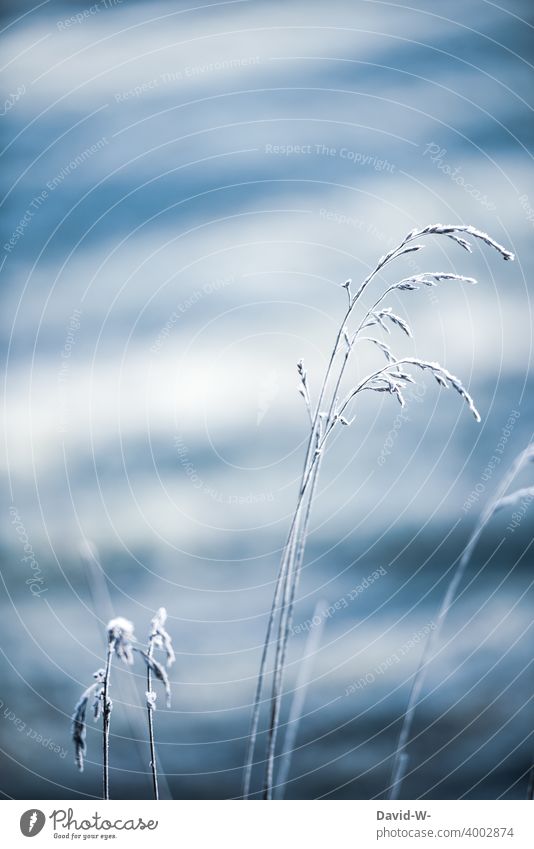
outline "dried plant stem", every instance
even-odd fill
[[[398,799],[407,768],[408,762],[407,747],[409,743],[413,722],[428,669],[435,655],[435,648],[446,618],[451,608],[475,547],[483,531],[495,512],[499,502],[503,497],[529,458],[532,454],[532,447],[528,446],[516,459],[497,491],[483,512],[461,555],[448,586],[437,616],[436,626],[428,638],[417,670],[414,677],[395,752],[391,776],[388,798],[392,800]]]
[[[534,763],[529,771],[527,791],[526,798],[528,800],[534,800]]]
[[[297,502],[286,541],[284,546],[267,625],[266,634],[262,649],[251,720],[244,772],[243,791],[243,798],[249,798],[250,793],[252,769],[260,716],[261,698],[265,676],[268,652],[281,597],[284,591],[289,560],[297,524],[300,518],[300,512],[306,492],[308,464],[310,449],[310,445],[308,445],[300,482]],[[314,421],[318,419],[317,411]]]
[[[307,449],[295,512],[293,516],[285,546],[284,547],[267,626],[266,636],[264,641],[256,687],[244,772],[243,793],[243,798],[249,798],[255,746],[257,737],[261,704],[261,696],[265,675],[268,652],[281,596],[286,593],[287,573],[290,564],[291,554],[294,549],[297,526],[300,519],[300,515],[309,480],[309,471],[308,467],[310,452],[310,443]],[[314,420],[318,420],[318,411]]]
[[[285,788],[289,775],[291,760],[297,737],[299,724],[301,719],[315,655],[319,648],[324,627],[325,619],[320,613],[326,608],[327,602],[324,598],[316,603],[312,619],[313,624],[318,616],[319,623],[310,628],[303,653],[303,661],[300,666],[294,694],[290,709],[280,762],[277,785],[278,789],[277,798],[282,799],[285,794]]]
[[[293,538],[296,524],[299,518],[299,508],[303,497],[302,493],[298,498],[297,509],[293,517],[288,536],[284,549],[277,578],[263,646],[253,705],[253,708],[244,773],[243,796],[246,800],[250,794],[251,777],[256,739],[258,730],[261,701],[261,696],[265,675],[268,652],[271,641],[272,633],[282,593],[284,590],[290,550],[293,543]]]
[[[296,541],[287,575],[287,581],[284,596],[284,604],[280,618],[275,661],[273,685],[271,699],[271,721],[269,726],[267,756],[263,794],[263,799],[273,799],[274,767],[276,743],[280,714],[282,695],[283,675],[285,667],[288,644],[291,630],[293,609],[302,566],[312,505],[319,474],[320,460],[320,455],[313,468],[309,494],[306,500],[304,516],[299,536]]]
[[[175,661],[175,654],[171,638],[166,629],[167,612],[164,607],[159,607],[151,621],[151,628],[149,632],[147,650],[134,649],[142,657],[146,665],[146,682],[147,686],[146,695],[147,720],[150,751],[150,766],[152,779],[153,795],[155,800],[159,800],[159,786],[154,727],[154,712],[156,708],[156,693],[152,691],[153,676],[163,684],[166,693],[167,707],[170,707],[171,697],[170,681],[166,669],[160,662],[154,659],[154,648],[162,649],[166,655],[166,666],[170,667]]]
[[[150,764],[152,777],[153,795],[155,800],[159,800],[159,792],[158,779],[157,764],[155,746],[154,728],[153,713],[154,709],[147,697],[147,716],[150,751]],[[147,693],[152,693],[152,671],[150,665],[147,665],[146,675],[147,687]],[[147,653],[151,658],[153,653],[153,640],[150,639]]]
[[[288,567],[285,575],[283,589],[283,600],[280,613],[273,674],[272,693],[270,703],[270,716],[267,746],[267,758],[265,767],[263,793],[263,799],[272,799],[272,794],[274,767],[274,759],[276,740],[276,734],[279,722],[281,699],[282,677],[282,659],[283,651],[281,635],[287,618],[291,576],[298,529],[296,527],[291,543],[288,559]]]
[[[112,657],[115,647],[116,640],[112,638],[108,642],[107,654],[103,684],[102,708],[103,726],[103,798],[109,801],[109,740],[110,732],[111,704],[109,699],[110,679]]]

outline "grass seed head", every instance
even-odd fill
[[[151,627],[150,640],[152,640],[154,646],[163,649],[166,654],[166,664],[169,668],[175,661],[175,655],[172,643],[172,640],[165,627],[167,616],[167,612],[164,607],[160,607],[151,622]]]
[[[163,685],[165,689],[167,702],[167,707],[170,707],[171,701],[171,696],[170,685],[167,673],[164,666],[157,661],[145,651],[138,649],[136,649],[143,658],[147,667]]]
[[[109,645],[113,644],[113,648],[118,658],[128,665],[133,665],[132,641],[135,640],[133,623],[123,617],[117,617],[109,621],[107,626],[108,640]]]

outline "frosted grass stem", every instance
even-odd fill
[[[136,649],[143,659],[146,666],[146,702],[148,731],[150,754],[150,766],[152,781],[153,798],[159,801],[159,785],[154,726],[154,713],[156,709],[157,694],[152,690],[153,675],[162,683],[165,689],[167,701],[167,707],[170,707],[171,691],[169,678],[165,667],[154,658],[154,648],[164,650],[166,657],[166,666],[170,667],[175,661],[175,654],[171,637],[166,629],[167,612],[164,607],[159,607],[151,621],[146,652]]]
[[[109,800],[109,748],[110,724],[112,704],[109,698],[111,667],[112,658],[116,645],[116,639],[111,634],[108,639],[108,643],[105,670],[103,682],[102,708],[103,726],[103,800]]]
[[[277,785],[278,791],[277,796],[278,800],[284,798],[286,785],[289,777],[292,756],[295,746],[308,688],[312,672],[314,659],[321,642],[325,620],[321,613],[327,607],[327,601],[323,599],[316,604],[312,618],[312,624],[306,641],[295,687],[295,691],[291,705],[281,754]],[[319,616],[319,623],[315,626],[315,620]]]
[[[534,762],[529,771],[528,780],[526,799],[531,801],[534,800]]]
[[[309,448],[307,448],[297,499],[297,503],[283,551],[267,625],[266,634],[262,649],[259,671],[257,680],[245,762],[243,786],[243,798],[247,799],[250,795],[251,779],[255,748],[258,730],[261,705],[261,697],[265,676],[268,652],[271,641],[273,628],[281,596],[284,589],[291,548],[297,524],[300,517],[300,511],[306,490]]]
[[[150,752],[150,764],[152,779],[153,795],[155,800],[159,800],[159,793],[157,763],[155,747],[153,714],[154,708],[148,694],[152,694],[152,671],[150,665],[147,663],[146,673],[147,695],[147,716]],[[153,655],[153,640],[150,639],[147,652],[151,659]]]
[[[304,519],[299,537],[296,541],[294,557],[288,568],[286,588],[283,607],[281,611],[274,669],[272,694],[271,699],[271,719],[268,735],[267,760],[263,793],[263,799],[273,799],[275,749],[280,715],[283,683],[283,677],[292,622],[292,617],[296,594],[302,566],[312,506],[320,468],[320,454],[312,469],[312,475],[309,494],[306,501]]]

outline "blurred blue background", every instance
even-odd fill
[[[164,796],[178,798],[238,797],[255,679],[280,553],[293,508],[306,438],[306,416],[297,390],[296,361],[305,358],[312,396],[316,393],[346,301],[340,282],[362,280],[380,256],[414,227],[432,223],[473,223],[518,254],[513,265],[479,244],[470,256],[449,240],[428,239],[425,251],[392,267],[374,284],[379,288],[415,271],[442,270],[478,277],[478,287],[445,282],[435,289],[399,294],[389,302],[413,327],[415,340],[393,335],[395,351],[439,361],[466,382],[483,416],[477,426],[458,396],[425,379],[409,397],[403,420],[393,398],[365,397],[353,426],[338,435],[323,466],[297,607],[286,682],[285,723],[296,690],[303,705],[285,798],[370,798],[384,794],[409,685],[456,557],[507,467],[533,434],[531,281],[534,221],[531,5],[525,0],[434,3],[333,0],[317,3],[250,0],[204,4],[102,0],[92,5],[51,1],[37,5],[3,2],[1,344],[5,358],[2,514],[1,735],[3,795],[18,798],[88,798],[100,794],[100,735],[90,722],[86,771],[81,776],[74,767],[69,724],[74,703],[103,660],[105,623],[114,614],[131,618],[143,640],[155,608],[166,605],[178,660],[171,670],[173,705],[155,715]],[[405,798],[523,798],[532,751],[532,515],[511,534],[508,514],[496,518],[480,545],[447,624],[417,712]],[[115,670],[110,791],[115,798],[150,796],[141,667],[132,675]],[[375,362],[370,351],[354,367],[351,380]],[[484,473],[500,443],[499,465]],[[318,609],[320,627],[305,626]],[[376,569],[380,577],[358,589]]]

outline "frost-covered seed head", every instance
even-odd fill
[[[108,644],[112,646],[118,658],[128,665],[133,665],[132,641],[135,639],[133,623],[123,617],[117,617],[109,621],[107,628],[108,638]]]

